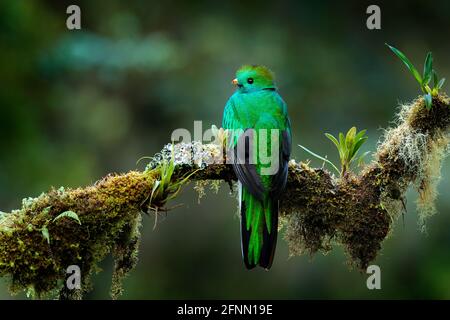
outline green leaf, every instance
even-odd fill
[[[70,218],[77,221],[79,225],[80,224],[81,226],[81,222],[77,214],[73,211],[68,210],[70,211],[66,211],[60,214],[56,217],[53,219],[53,223],[54,222],[64,217]]]
[[[356,131],[357,131],[356,127],[353,127],[347,132],[346,137],[346,142],[345,159],[347,163],[349,163],[351,159],[353,152],[353,151],[355,140]]]
[[[425,104],[427,109],[429,110],[432,106],[432,97],[430,93],[429,93],[425,95],[424,96]]]
[[[442,78],[437,85],[437,88],[440,89],[441,89],[444,84],[446,80],[445,78]]]
[[[362,137],[363,139],[363,137],[367,131],[368,130],[364,129],[362,130],[358,133],[357,133],[355,137],[355,141],[359,141]]]
[[[429,75],[424,76],[422,84],[422,87],[424,87],[430,83],[431,81],[431,74],[427,74]]]
[[[165,161],[162,168],[161,173],[161,187],[163,187],[168,186],[171,180],[175,167],[174,163],[175,155],[174,150],[174,146],[172,143],[172,151],[171,158],[169,161]]]
[[[343,133],[339,133],[339,140],[340,146],[342,150],[345,150],[346,145],[345,141],[345,137]]]
[[[433,68],[432,74],[433,72],[433,87],[436,88],[438,84],[438,79],[437,74]]]
[[[149,156],[144,156],[140,158],[136,161],[136,165],[138,165],[141,161],[145,159],[152,160],[153,158]]]
[[[420,74],[414,66],[404,54],[399,50],[393,47],[386,43],[386,44],[397,56],[406,66],[421,86],[423,82],[422,79],[422,78],[420,75]]]
[[[47,227],[45,226],[43,226],[41,230],[42,236],[45,237],[43,238],[47,240],[48,244],[50,244],[50,235]]]
[[[329,160],[313,152],[305,147],[301,145],[297,145],[300,147],[311,155],[327,163],[332,166],[337,173],[340,174],[340,172],[338,168]]]
[[[155,192],[159,186],[161,182],[160,180],[156,180],[154,183],[151,194],[149,202],[152,203],[152,199],[154,198]]]
[[[325,133],[325,136],[331,141],[332,141],[339,151],[340,147],[338,140],[332,135],[328,133]]]
[[[351,146],[352,146],[355,139],[357,129],[355,128],[357,127],[353,127],[347,132],[346,137],[346,145],[350,147]]]
[[[346,143],[346,138],[343,133],[339,133],[339,139],[341,148],[339,153],[340,157],[341,165],[343,166],[346,160],[348,152],[348,147]]]
[[[431,81],[433,68],[432,67],[433,60],[432,53],[430,52],[428,52],[425,60],[423,74],[423,85],[425,85],[429,83]],[[424,81],[427,80],[428,82]]]
[[[346,151],[347,147],[346,149],[345,137],[343,133],[339,133],[339,146],[340,144],[339,153],[340,156],[341,162],[343,158],[344,159]]]
[[[173,194],[168,197],[167,199],[170,200],[176,197],[180,191],[182,186],[186,183],[187,183],[190,177],[197,173],[200,169],[201,168],[197,169],[193,172],[189,174],[182,178],[183,179],[175,183],[174,187]]]
[[[368,139],[368,137],[364,137],[362,138],[358,141],[356,142],[351,155],[350,159],[353,159],[354,157],[357,153],[361,147]]]

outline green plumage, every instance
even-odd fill
[[[240,190],[242,251],[245,264],[249,269],[258,264],[267,269],[271,266],[275,247],[278,222],[278,205],[279,197],[284,188],[287,177],[287,166],[290,154],[291,140],[290,122],[288,117],[286,105],[277,91],[273,81],[273,75],[267,68],[260,66],[244,66],[237,71],[235,82],[238,88],[225,105],[222,127],[231,131],[229,139],[229,149],[235,150],[246,132],[252,133],[249,153],[246,163],[234,163],[233,167],[241,184]],[[267,170],[273,165],[274,158],[278,163],[278,170],[272,172]],[[272,147],[277,147],[277,154],[271,155]],[[267,163],[267,156],[272,156],[271,161]],[[274,142],[278,146],[271,146]],[[265,134],[266,140],[262,138]],[[261,149],[266,151],[261,153]]]

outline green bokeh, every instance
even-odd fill
[[[77,187],[90,184],[109,172],[123,172],[137,168],[136,159],[159,151],[175,128],[193,129],[193,120],[202,120],[205,128],[221,122],[223,106],[233,89],[230,83],[236,68],[245,63],[265,64],[276,71],[280,92],[288,104],[294,133],[293,157],[304,160],[309,156],[294,146],[300,143],[336,161],[334,146],[322,135],[346,130],[353,125],[368,129],[369,140],[363,151],[374,150],[383,128],[393,119],[398,103],[410,101],[418,95],[418,86],[404,67],[383,44],[388,41],[406,53],[420,67],[428,49],[432,50],[440,76],[450,76],[450,45],[448,41],[450,5],[449,1],[413,1],[381,4],[382,30],[371,31],[366,28],[367,4],[334,2],[251,2],[246,5],[224,1],[214,6],[198,1],[186,3],[179,1],[78,1],[82,11],[82,31],[68,31],[65,26],[67,1],[32,1],[2,0],[0,4],[0,149],[0,209],[5,212],[19,207],[22,198],[37,195],[53,186]],[[338,247],[326,256],[288,258],[287,245],[280,240],[274,265],[270,272],[245,270],[240,255],[239,225],[235,202],[225,184],[217,195],[210,193],[198,205],[196,193],[189,186],[176,202],[185,204],[166,215],[153,232],[153,217],[144,217],[143,236],[138,266],[125,281],[123,299],[179,298],[450,298],[450,197],[449,160],[443,163],[443,180],[439,187],[438,214],[428,221],[428,235],[419,231],[414,200],[417,195],[410,191],[404,224],[399,220],[376,262],[382,268],[382,290],[369,291],[366,287],[366,275],[347,268],[343,251]],[[108,298],[112,260],[107,258],[102,265],[104,271],[95,277],[95,288],[88,298]],[[10,298],[4,281],[0,281],[0,298]]]

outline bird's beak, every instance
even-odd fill
[[[232,84],[236,86],[238,85],[238,81],[236,78],[232,80]]]

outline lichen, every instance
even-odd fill
[[[447,153],[450,140],[447,131],[450,124],[449,98],[442,95],[433,100],[433,107],[429,110],[425,108],[423,98],[419,98],[411,104],[402,106],[395,127],[387,130],[379,144],[375,161],[368,165],[358,174],[353,173],[337,179],[325,170],[311,169],[307,164],[291,165],[287,193],[283,201],[283,216],[282,221],[285,231],[285,236],[291,255],[297,255],[305,253],[313,254],[317,252],[327,253],[331,249],[333,244],[341,243],[350,257],[350,264],[364,270],[375,259],[383,241],[391,233],[393,222],[406,210],[405,201],[405,194],[409,185],[415,186],[419,192],[418,206],[419,223],[423,224],[425,219],[435,212],[434,203],[437,194],[436,187],[439,180],[442,160]]]
[[[419,196],[417,202],[417,206],[419,214],[419,224],[424,230],[426,219],[436,213],[435,202],[438,194],[437,191],[437,186],[441,178],[440,174],[442,161],[448,153],[448,147],[450,140],[448,136],[442,135],[429,142],[428,146],[428,150],[425,163],[421,170],[420,178],[418,180],[417,188],[419,192]]]
[[[140,206],[144,194],[148,193],[154,179],[152,172],[143,173],[131,172],[124,175],[109,175],[92,186],[86,188],[53,190],[34,199],[25,201],[22,209],[14,211],[2,218],[0,225],[0,276],[9,275],[11,280],[11,292],[25,290],[32,292],[38,298],[56,295],[65,281],[67,266],[78,265],[81,270],[83,293],[90,289],[90,275],[96,271],[97,265],[114,248],[122,248],[124,232],[136,225],[140,215]],[[60,213],[69,210],[76,212],[82,224],[80,225],[72,219],[60,219],[52,223],[48,223]],[[50,244],[43,236],[41,230],[46,224],[50,237]],[[118,272],[126,273],[124,268],[117,268]],[[132,253],[136,253],[137,245],[133,247]],[[125,255],[116,255],[120,258]]]
[[[434,204],[437,194],[437,185],[440,178],[441,160],[447,155],[449,140],[447,131],[450,124],[450,116],[449,99],[445,94],[433,99],[433,107],[429,110],[425,108],[423,98],[419,98],[409,105],[402,105],[399,114],[396,127],[386,131],[383,142],[379,145],[378,154],[379,162],[389,169],[384,171],[390,175],[385,174],[385,187],[388,188],[396,184],[398,193],[403,194],[411,182],[420,194],[417,203],[417,207],[419,214],[419,224],[423,229],[426,218],[432,215],[436,212]],[[398,203],[398,198],[391,201],[389,197],[383,196],[383,205],[396,215],[403,210]]]
[[[194,189],[198,194],[198,198],[197,201],[199,205],[201,201],[201,200],[206,194],[205,188],[208,184],[208,181],[206,180],[200,180],[195,182]]]
[[[198,194],[198,198],[197,201],[199,205],[201,201],[201,200],[206,194],[206,189],[209,185],[209,190],[216,194],[219,192],[221,180],[199,180],[195,182],[194,189]]]
[[[234,197],[237,189],[234,184],[236,180],[232,167],[223,163],[222,146],[215,144],[202,145],[198,141],[188,144],[168,145],[152,159],[144,172],[132,171],[123,175],[111,174],[89,187],[74,189],[53,189],[35,198],[25,198],[20,209],[0,214],[0,276],[9,278],[11,292],[25,291],[32,298],[59,297],[63,299],[78,299],[92,288],[90,275],[99,270],[98,263],[111,253],[115,258],[111,294],[115,300],[122,292],[122,281],[137,263],[140,234],[141,213],[151,210],[167,210],[166,203],[177,195],[182,185],[190,181],[209,181],[210,188],[217,190],[220,180],[228,182]],[[359,173],[350,171],[341,177],[336,177],[324,169],[311,168],[307,163],[290,161],[287,187],[281,200],[280,220],[291,255],[328,253],[336,243],[343,246],[351,264],[363,271],[376,257],[384,240],[391,233],[393,223],[405,209],[404,196],[409,186],[415,186],[419,193],[418,207],[422,224],[426,218],[435,212],[436,185],[439,179],[441,162],[447,153],[449,142],[448,129],[450,125],[450,99],[443,94],[433,99],[432,109],[425,108],[423,98],[419,98],[409,105],[402,106],[396,127],[387,130],[379,145],[373,162],[363,167]],[[65,285],[67,266],[79,265],[83,282],[80,290],[69,290]],[[54,219],[66,211],[74,211],[82,224],[75,219]],[[200,182],[198,189],[204,190],[206,183]]]
[[[123,292],[122,281],[136,265],[138,261],[138,253],[140,238],[141,215],[137,215],[133,223],[127,226],[122,232],[119,239],[115,244],[113,251],[113,256],[115,261],[112,279],[111,292],[111,297],[116,300]]]
[[[314,170],[304,163],[300,163],[298,166],[290,165],[291,173],[288,179],[296,179],[298,187],[294,190],[287,189],[288,194],[282,202],[282,216],[285,220],[285,236],[291,255],[297,255],[305,253],[313,254],[320,250],[325,253],[331,249],[331,241],[335,234],[335,228],[341,218],[340,214],[334,214],[332,207],[330,195],[338,193],[337,187],[328,172],[323,170]]]

